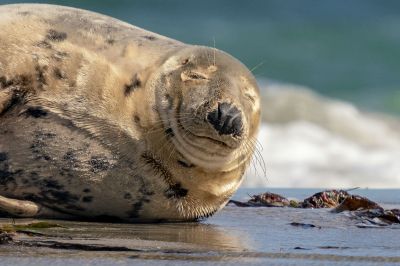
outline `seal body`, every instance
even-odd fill
[[[77,218],[106,219],[134,222],[167,220],[172,221],[194,220],[209,216],[222,208],[241,183],[242,177],[253,153],[260,115],[258,88],[253,76],[240,62],[223,52],[212,48],[189,45],[158,35],[106,16],[78,9],[48,5],[25,4],[0,6],[0,142],[0,210],[19,216],[57,218],[68,216]],[[23,207],[11,212],[8,200],[16,204],[29,202],[38,207],[27,212]]]

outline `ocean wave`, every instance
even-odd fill
[[[258,138],[260,145],[260,153],[266,165],[265,172],[259,159],[254,159],[245,176],[243,186],[250,187],[307,187],[346,188],[355,187],[388,188],[400,187],[400,123],[399,119],[382,114],[374,114],[361,111],[352,104],[323,97],[304,87],[273,83],[262,90],[263,123]]]

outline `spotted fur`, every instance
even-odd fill
[[[72,8],[38,4],[0,5],[0,160],[0,210],[12,205],[6,211],[10,216],[84,219],[100,221],[147,222],[172,221],[190,221],[208,217],[224,206],[241,182],[244,169],[248,163],[254,148],[247,140],[255,137],[259,121],[258,89],[253,76],[240,62],[221,51],[211,48],[190,45],[138,28],[103,15]],[[232,132],[229,121],[220,121],[221,115],[216,111],[221,101],[243,119],[243,128]],[[214,126],[207,121],[207,113],[213,112]],[[225,129],[224,134],[218,134],[216,128]]]

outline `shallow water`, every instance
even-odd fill
[[[357,228],[355,220],[350,219],[345,213],[334,214],[325,209],[314,210],[308,209],[273,208],[244,208],[228,206],[213,217],[200,223],[162,224],[122,224],[59,222],[66,228],[54,228],[41,231],[54,237],[21,237],[17,239],[25,241],[25,246],[0,246],[0,265],[9,265],[13,264],[26,265],[48,264],[55,265],[79,264],[86,265],[125,265],[130,264],[155,265],[200,265],[210,263],[224,264],[283,265],[400,265],[400,243],[398,239],[400,226],[394,226],[383,228]],[[381,203],[397,207],[400,207],[399,190],[359,190],[357,194],[367,195]],[[55,242],[107,247],[102,251],[85,251],[79,248],[69,249],[42,247],[27,247],[35,241],[47,245]],[[278,189],[270,191],[296,198],[304,198],[319,190]],[[248,194],[254,194],[257,190],[241,190],[234,198],[243,199]],[[315,224],[315,228],[306,228],[289,225],[294,222]]]

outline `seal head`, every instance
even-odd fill
[[[256,81],[248,69],[236,59],[222,51],[211,48],[199,46],[192,46],[168,56],[153,79],[151,84],[154,88],[157,101],[157,110],[163,120],[165,128],[170,128],[175,136],[172,140],[177,150],[182,154],[185,159],[207,171],[230,171],[249,159],[252,153],[248,151],[253,149],[252,141],[257,131],[260,120],[259,91]]]

